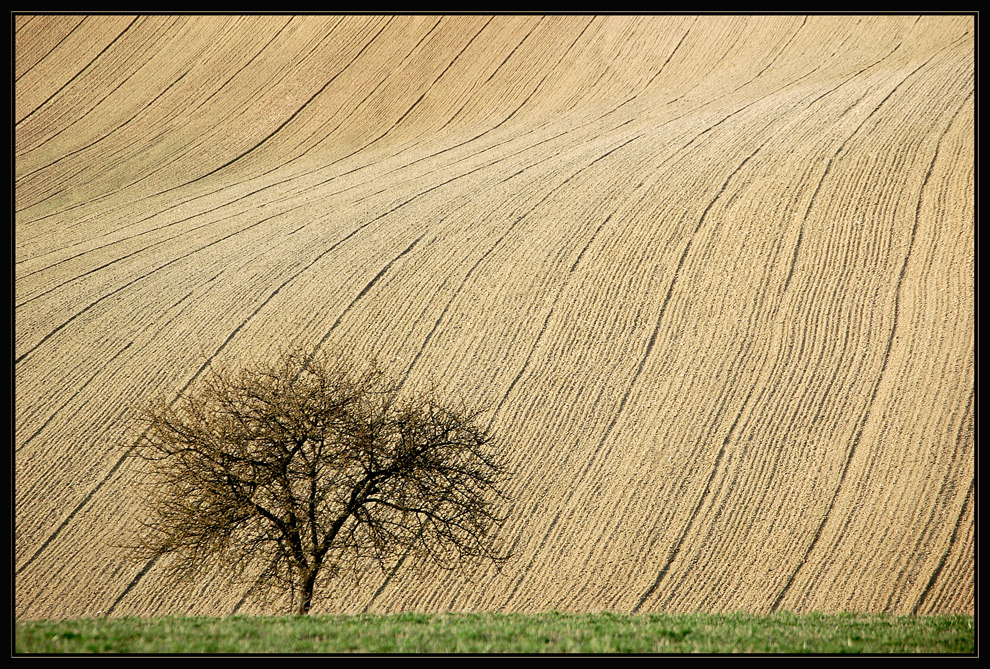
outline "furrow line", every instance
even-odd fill
[[[488,428],[490,430],[499,412],[529,366],[536,350],[541,342],[561,296],[566,288],[570,279],[587,250],[597,237],[600,232],[616,212],[612,211],[599,225],[592,234],[569,269],[568,276],[561,283],[543,322],[540,330],[535,338],[524,362],[504,393],[492,413]]]
[[[433,87],[454,64],[457,60],[491,21],[493,17],[489,17],[488,21],[468,41],[439,74],[428,84],[423,92],[400,116],[392,125],[378,136],[364,144],[346,157],[350,157],[357,153],[365,150],[387,136],[394,130],[401,125],[403,121],[419,104],[426,96]],[[417,45],[409,53],[410,57],[439,25],[439,21],[427,32]],[[364,102],[374,94],[377,87],[354,109],[358,110]],[[386,79],[379,84],[385,84]]]
[[[963,520],[967,515],[968,508],[973,502],[975,498],[975,477],[970,483],[969,489],[964,502],[961,506],[959,514],[953,528],[948,545],[939,560],[918,600],[912,610],[912,615],[919,615],[922,607],[928,599],[959,539],[961,533]],[[971,415],[974,392],[970,397],[966,414]]]
[[[93,301],[42,337],[36,344],[15,359],[15,365],[18,364],[73,321],[105,300],[146,278],[180,261],[260,225],[274,217],[270,217],[258,221],[243,228],[235,231],[203,246],[166,262],[148,272],[129,281]]]
[[[57,90],[43,102],[16,122],[14,127],[16,128],[56,97],[74,81],[85,72],[111,48],[141,17],[139,16],[134,18],[131,22],[86,65],[82,68]]]
[[[28,74],[39,64],[47,58],[79,28],[85,20],[85,17],[81,17],[74,27],[68,32],[39,59],[26,70],[20,74],[15,76],[14,81],[16,88],[16,83],[24,76]],[[24,26],[18,27],[15,31],[15,36],[19,33],[22,28],[28,24],[26,22]]]
[[[41,143],[33,146],[17,155],[24,155],[40,148],[88,117],[91,113],[118,90],[125,85],[130,78],[140,69],[141,65],[135,65],[131,73],[124,76],[111,88],[102,94],[101,98],[91,103],[89,107],[71,122],[63,125],[58,131],[44,139]],[[60,191],[53,192],[49,191],[46,195],[35,199],[31,206],[36,205],[62,192]],[[165,38],[163,33],[154,39],[150,45],[144,45],[144,50],[150,51],[157,42]]]
[[[196,109],[200,108],[216,95],[243,71],[253,63],[277,39],[293,20],[291,17],[274,35],[235,72],[217,87],[215,91],[202,102]],[[65,213],[88,203],[79,203],[59,212],[54,212],[28,222],[28,223],[40,221]],[[206,197],[224,189],[219,187],[217,190],[202,196],[194,196],[168,207],[164,211],[180,206],[201,197]],[[145,174],[145,176],[129,185],[132,185],[152,176],[159,171],[166,168],[167,163]],[[108,193],[91,201],[99,201],[111,197],[114,193]],[[135,202],[141,202],[161,194],[157,193],[152,195],[144,196]],[[156,214],[152,214],[149,219]]]
[[[401,384],[405,383],[411,371],[422,356],[442,321],[445,317],[453,303],[476,270],[491,253],[495,250],[517,225],[561,188],[582,172],[614,152],[641,137],[637,135],[605,153],[571,175],[557,186],[550,190],[530,209],[516,218],[516,219],[484,254],[475,262],[465,275],[460,285],[448,302],[435,322],[433,327],[424,339],[423,343],[416,355],[405,371]],[[529,168],[525,168],[507,178],[511,179]]]
[[[515,584],[506,601],[511,600],[536,558],[542,550],[571,500],[593,465],[599,452],[610,435],[625,407],[633,387],[641,374],[657,340],[664,314],[671,298],[679,274],[689,253],[695,237],[699,232],[710,209],[724,192],[732,178],[762,148],[762,144],[743,160],[740,164],[726,179],[718,192],[703,211],[683,250],[676,266],[666,294],[662,303],[652,332],[638,366],[621,399],[619,404],[596,447],[588,457],[588,461],[578,478],[570,488],[567,496],[548,527],[529,564]],[[698,134],[685,147],[710,130],[713,126]],[[722,454],[721,450],[713,469],[712,478]],[[704,498],[704,493],[698,504],[699,508]]]
[[[198,182],[223,170],[261,147],[292,121],[311,103],[334,81],[372,44],[391,21],[385,23],[382,27],[352,59],[349,63],[336,73],[315,93],[269,134],[250,148],[212,170],[190,181],[163,191],[158,194],[185,187]]]
[[[57,528],[46,539],[42,544],[28,559],[21,567],[17,568],[16,573],[20,573],[30,565],[61,532],[91,499],[102,486],[109,481],[112,476],[126,459],[126,453],[117,460],[117,461],[110,470],[87,494],[73,509]],[[179,393],[181,395],[205,368],[205,364],[191,380],[187,382],[183,388]],[[131,341],[122,349],[115,354],[114,359],[130,347],[134,343]],[[192,294],[191,292],[173,304],[172,308],[176,307]],[[166,325],[176,321],[182,310],[166,323]],[[31,437],[36,437],[37,432]],[[92,377],[87,383],[92,380]]]
[[[408,379],[409,375],[424,353],[450,308],[474,272],[482,263],[502,242],[516,226],[520,222],[528,216],[554,193],[582,172],[601,160],[640,137],[637,135],[605,153],[573,174],[549,192],[538,202],[526,212],[518,217],[483,255],[470,268],[439,316],[403,375],[400,385],[404,385]],[[490,428],[496,414],[501,408],[512,389],[527,367],[554,310],[552,304],[539,333],[521,369],[500,401],[489,424]],[[572,274],[581,258],[594,239],[611,217],[611,213],[597,228],[570,268]],[[395,572],[393,571],[368,602],[363,610],[368,611],[375,600],[386,588]],[[565,280],[558,291],[555,301],[563,291]],[[508,178],[516,176],[518,172]]]
[[[132,340],[110,357],[103,366],[99,368],[84,382],[59,406],[53,411],[40,427],[37,428],[32,434],[22,441],[16,442],[15,450],[15,454],[19,452],[25,447],[47,427],[56,416],[88,387],[91,382],[133,344]],[[192,291],[180,300],[180,302],[191,296]]]
[[[817,529],[803,557],[785,583],[783,588],[775,599],[771,611],[777,612],[784,598],[792,586],[798,574],[806,564],[821,537],[825,527],[834,510],[835,504],[844,483],[866,424],[870,416],[882,380],[889,364],[890,352],[897,332],[900,295],[907,265],[914,243],[920,216],[920,204],[938,154],[939,147],[951,124],[951,120],[942,132],[919,191],[918,201],[908,247],[899,270],[894,293],[893,322],[887,340],[881,366],[873,384],[865,410],[854,435],[842,468],[838,483]],[[896,86],[871,113],[876,112],[883,103],[890,98],[900,85],[924,65],[917,68]],[[850,518],[848,516],[839,536],[844,532]],[[963,107],[961,104],[953,116],[953,120]]]
[[[156,556],[148,560],[144,566],[139,570],[124,589],[115,599],[112,603],[104,612],[104,616],[109,616],[120,603],[140,581],[152,568],[159,558]]]
[[[145,112],[152,108],[158,100],[167,95],[170,90],[180,82],[194,69],[190,66],[152,99],[141,108],[134,112],[132,116],[117,125],[110,131],[94,139],[87,144],[61,155],[49,163],[45,164],[17,177],[17,183],[23,181],[44,170],[50,169],[59,163],[69,158],[92,148],[129,126]],[[118,86],[108,91],[104,98],[108,97],[127,82],[128,77],[122,80]],[[94,107],[100,105],[99,101]]]
[[[942,493],[951,493],[960,448],[964,445],[963,432],[968,426],[968,418],[972,410],[975,390],[970,395],[963,413],[959,429],[953,444],[953,452],[949,457],[949,463],[944,469],[944,473],[936,495],[936,502],[932,504],[924,526],[919,532],[908,554],[915,556],[923,554],[925,545],[931,545],[932,537],[938,526],[937,511],[947,508],[943,502],[952,502],[949,498],[941,499]],[[945,552],[940,560],[911,614],[916,616],[918,608],[922,604],[942,569],[949,553],[955,542],[968,500],[968,496],[963,503]],[[892,608],[895,596],[901,594],[912,583],[908,582],[890,593],[883,608],[885,613],[894,613]],[[897,582],[903,585],[907,568],[906,566],[898,573]],[[971,481],[969,493],[973,491]]]
[[[968,101],[968,96],[953,114],[939,138],[932,158],[928,165],[923,181],[920,187],[918,199],[916,204],[913,224],[908,243],[908,250],[903,258],[897,277],[893,305],[894,321],[887,339],[881,366],[880,378],[886,372],[890,363],[890,355],[897,333],[899,322],[901,292],[909,260],[914,247],[921,215],[921,207],[925,191],[928,185],[936,162],[938,158],[942,142],[951,127],[953,122]],[[879,377],[866,412],[867,417],[872,410],[872,405],[880,382]],[[850,514],[838,534],[837,541],[845,534],[852,517]],[[865,416],[856,435],[857,444],[867,421]]]

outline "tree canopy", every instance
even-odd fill
[[[130,448],[150,466],[152,488],[135,555],[142,558],[167,557],[166,564],[178,577],[193,577],[217,566],[251,576],[253,594],[289,593],[295,614],[307,614],[327,581],[344,569],[362,569],[369,561],[387,570],[409,551],[445,568],[454,568],[464,559],[487,560],[499,566],[507,557],[498,550],[495,534],[506,518],[499,509],[507,500],[504,487],[509,475],[504,449],[481,422],[483,411],[440,399],[436,392],[403,392],[403,385],[373,364],[355,365],[342,356],[289,351],[271,363],[257,363],[235,370],[211,366],[203,381],[178,397],[149,404],[140,414],[140,436]]]

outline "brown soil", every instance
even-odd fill
[[[167,581],[162,565],[130,563],[123,548],[142,497],[140,466],[123,455],[134,405],[195,383],[207,358],[231,360],[274,353],[279,346],[344,344],[358,354],[374,354],[411,382],[437,378],[446,389],[494,405],[493,429],[514,447],[513,519],[502,538],[517,554],[503,572],[438,573],[407,562],[399,572],[346,580],[316,612],[483,610],[973,612],[975,524],[975,129],[974,16],[251,16],[15,16],[15,614],[21,618],[268,612],[221,576],[186,586]]]

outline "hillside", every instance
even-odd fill
[[[375,355],[411,384],[437,379],[445,389],[495,406],[491,427],[513,447],[513,518],[502,538],[518,556],[503,572],[441,573],[403,563],[402,575],[368,573],[314,611],[329,613],[420,611],[831,611],[973,613],[975,590],[975,18],[971,16],[42,16],[14,15],[15,614],[19,618],[267,612],[222,577],[182,587],[165,579],[162,565],[130,563],[120,545],[137,524],[141,468],[125,456],[133,405],[195,384],[209,361],[271,356],[282,346],[345,346],[359,356]]]

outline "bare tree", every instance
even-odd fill
[[[154,486],[135,556],[145,559],[164,556],[177,577],[193,577],[216,566],[240,574],[252,573],[252,593],[289,593],[294,614],[307,615],[322,584],[342,570],[373,562],[385,570],[410,550],[445,568],[454,568],[463,558],[489,560],[498,566],[507,558],[494,547],[493,533],[506,519],[497,509],[507,499],[503,489],[508,473],[502,449],[480,422],[481,412],[439,401],[434,393],[400,393],[400,384],[373,365],[360,369],[336,356],[313,356],[294,350],[272,364],[257,363],[235,372],[212,367],[206,379],[174,402],[159,400],[141,413],[141,435],[130,449],[150,465]]]

